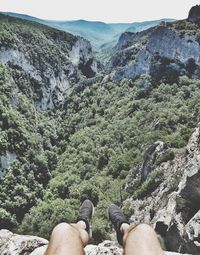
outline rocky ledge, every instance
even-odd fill
[[[130,221],[134,224],[145,222],[151,224],[155,229],[164,239],[167,250],[174,251],[178,251],[184,253],[191,253],[194,255],[200,255],[200,188],[200,126],[198,126],[193,134],[186,147],[180,151],[175,153],[175,156],[173,160],[169,160],[156,166],[154,162],[165,149],[162,145],[162,149],[156,152],[157,146],[152,147],[155,151],[147,151],[141,170],[146,171],[144,176],[142,176],[142,171],[139,177],[131,179],[131,174],[129,177],[129,182],[126,188],[133,191],[137,185],[143,185],[145,178],[148,182],[150,175],[157,176],[156,173],[162,176],[162,182],[156,182],[156,176],[155,179],[155,184],[153,190],[143,195],[140,199],[134,200],[133,198],[129,199],[125,202],[126,206],[130,206],[135,211]]]
[[[14,234],[11,232],[7,230],[0,230],[0,254],[3,255],[44,255],[47,247],[48,241],[45,239],[39,237],[26,235],[20,235]],[[86,255],[118,255],[122,255],[122,249],[118,244],[117,242],[111,241],[106,240],[98,245],[87,245],[85,249],[86,253]],[[180,253],[166,252],[165,251],[165,255],[180,255]]]

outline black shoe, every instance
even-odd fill
[[[79,209],[79,216],[77,218],[76,222],[80,221],[84,221],[86,225],[86,231],[88,232],[89,236],[91,236],[90,225],[90,221],[93,215],[94,211],[94,207],[93,203],[89,200],[87,200],[89,199],[85,200],[82,204]]]
[[[129,223],[129,222],[124,215],[122,211],[117,205],[113,204],[109,207],[109,218],[114,226],[119,244],[122,245],[123,243],[123,234],[120,229],[121,225],[124,223],[130,224]]]

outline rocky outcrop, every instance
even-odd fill
[[[86,255],[122,255],[123,253],[123,249],[119,246],[117,242],[111,241],[104,241],[104,242],[98,245],[90,245],[86,246],[85,251],[86,251]],[[179,253],[169,252],[165,251],[164,255],[182,255]],[[186,254],[181,254],[184,255],[188,255]]]
[[[136,36],[136,34],[132,32],[126,32],[122,34],[121,35],[116,46],[115,45],[116,50],[122,50],[123,48],[127,48],[133,41]]]
[[[200,5],[195,5],[197,6],[193,6],[190,11],[188,17],[188,21],[193,22],[199,24],[200,24]]]
[[[89,42],[85,41],[84,39],[80,38],[75,44],[72,49],[69,53],[69,59],[66,54],[66,58],[65,63],[61,66],[57,66],[57,73],[55,73],[55,70],[49,66],[42,72],[31,64],[29,60],[26,58],[24,53],[17,50],[1,48],[0,53],[0,62],[7,65],[11,68],[20,68],[23,72],[23,74],[36,83],[41,88],[36,92],[40,94],[40,100],[35,102],[37,109],[42,110],[53,109],[53,108],[61,106],[67,93],[69,93],[70,88],[73,87],[74,83],[80,80],[79,69],[85,77],[90,77],[94,76],[97,70],[96,66],[96,62],[94,60]],[[82,50],[84,47],[84,51]]]
[[[12,153],[8,151],[7,150],[5,154],[0,156],[0,179],[3,175],[4,177],[4,173],[11,165],[16,159],[17,157],[16,153],[13,153],[12,151]]]
[[[17,235],[7,230],[0,230],[0,254],[3,255],[45,255],[45,252],[47,247],[48,241],[39,237],[22,235]],[[86,255],[122,255],[123,251],[122,247],[116,242],[114,241],[110,241],[106,240],[98,245],[88,245],[85,247],[85,251]],[[166,252],[165,251],[165,255],[181,255],[180,253]]]
[[[24,20],[22,24],[20,19],[13,18],[9,17],[9,24],[8,26],[6,16],[0,14],[0,19],[3,28],[0,34],[0,63],[6,65],[9,70],[17,88],[27,96],[35,105],[38,110],[50,110],[55,108],[62,107],[66,96],[70,93],[74,85],[84,79],[94,77],[97,72],[97,63],[93,55],[91,44],[86,40],[80,37],[74,36],[64,32],[53,29],[40,25],[36,25]],[[21,29],[17,29],[19,24],[20,23]],[[30,39],[31,41],[31,48],[30,45]],[[5,21],[5,27],[3,25]]]
[[[174,160],[162,163],[153,169],[153,172],[159,172],[162,177],[162,182],[141,199],[135,201],[131,199],[127,200],[125,204],[130,206],[134,211],[134,215],[130,218],[133,223],[145,222],[153,225],[156,231],[164,238],[167,250],[186,253],[191,253],[194,255],[200,254],[200,188],[199,190],[200,182],[200,127],[198,126],[192,136],[186,148],[175,156]]]
[[[153,81],[159,81],[162,79],[171,84],[177,81],[179,75],[186,75],[192,78],[196,78],[200,77],[200,45],[196,40],[196,36],[184,34],[180,35],[174,28],[163,24],[139,33],[133,34],[130,33],[122,35],[117,46],[118,50],[115,55],[112,56],[107,66],[107,72],[113,72],[113,80],[120,80],[124,78],[133,79],[143,75],[150,75]]]
[[[154,164],[159,153],[160,154],[164,149],[164,143],[162,141],[158,141],[156,142],[148,148],[144,156],[144,161],[141,167],[141,172],[142,180],[145,180],[150,172],[151,172]]]
[[[95,73],[97,73],[97,63],[94,59],[92,48],[89,42],[82,38],[78,38],[80,39],[73,45],[72,49],[69,54],[70,59],[73,65],[79,68],[83,74],[84,75],[88,78],[94,77]]]
[[[37,237],[33,236],[26,236],[13,234],[13,233],[7,230],[0,230],[0,254],[3,255],[27,255],[32,254],[33,251],[37,248],[42,246],[47,245],[48,241],[42,238]]]
[[[156,166],[156,165],[162,161],[168,160],[169,158],[172,159],[173,155],[167,151],[167,148],[163,141],[157,141],[150,146],[149,146],[144,155],[144,159],[142,165],[138,167],[140,168],[136,171],[135,170],[134,168],[132,172],[131,170],[127,178],[127,182],[125,186],[125,190],[128,192],[132,192],[132,191],[140,186],[142,182],[144,182],[148,177],[148,176],[153,170]],[[136,172],[138,173],[136,177],[135,175]]]
[[[108,240],[101,243],[98,245],[87,245],[85,249],[86,253],[86,255],[105,255],[107,254],[122,255],[122,247],[120,247],[118,243],[113,241],[108,241]]]

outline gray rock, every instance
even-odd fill
[[[155,167],[154,164],[155,164],[157,159],[162,156],[166,148],[165,144],[161,141],[157,141],[148,147],[144,155],[144,160],[138,171],[133,171],[133,173],[138,172],[137,176],[132,175],[132,172],[130,172],[127,178],[127,182],[125,188],[126,191],[131,192],[140,186],[142,182],[144,182],[147,178],[148,176],[154,168]]]
[[[188,21],[193,22],[199,24],[200,22],[200,5],[195,5],[197,6],[194,6],[190,9],[188,17]]]
[[[142,180],[145,180],[150,172],[152,171],[153,164],[155,163],[156,159],[161,152],[163,151],[165,146],[163,142],[161,141],[157,141],[149,147],[145,153],[144,157],[144,161],[141,167]]]
[[[37,237],[33,236],[21,235],[17,235],[7,230],[1,230],[0,233],[0,254],[3,255],[45,255],[45,252],[47,248],[48,241],[42,238]],[[97,245],[88,245],[85,247],[85,251],[86,255],[121,255],[123,254],[123,250],[121,246],[115,241],[111,241],[107,240]],[[181,255],[180,253],[166,252],[165,251],[165,255]]]
[[[126,32],[121,35],[115,48],[117,49],[115,50],[122,50],[123,48],[127,48],[129,45],[130,47],[130,45],[137,36],[135,33],[131,32]]]
[[[6,170],[7,170],[16,159],[17,157],[16,153],[12,153],[8,151],[6,151],[6,153],[4,155],[0,156],[0,179],[3,175],[4,177],[5,171]]]
[[[185,229],[187,237],[189,241],[189,245],[192,252],[198,254],[198,253],[200,249],[200,216],[200,210],[199,210],[190,221],[186,224]]]
[[[98,245],[90,245],[86,246],[85,251],[86,251],[86,255],[121,255],[123,254],[123,250],[121,246],[119,246],[117,242],[107,240],[102,243]],[[180,253],[168,252],[163,253],[166,255],[181,255]],[[183,254],[186,255],[188,254]]]
[[[38,55],[30,56],[22,48],[18,49],[15,49],[11,46],[6,48],[0,45],[0,62],[15,70],[19,69],[21,73],[28,79],[33,86],[30,88],[32,92],[27,95],[31,99],[38,110],[42,111],[49,110],[63,106],[65,97],[71,93],[73,86],[83,79],[94,77],[97,71],[97,63],[93,55],[91,44],[86,40],[80,37],[75,37],[71,36],[71,48],[65,49],[61,47],[60,52],[57,53],[60,59],[57,63],[43,63],[43,67],[36,65],[36,62],[41,62],[39,54]],[[70,44],[68,42],[63,42],[58,40],[54,41],[55,46],[59,48],[62,43]]]
[[[142,75],[151,75],[153,79],[159,80],[162,76],[166,76],[166,79],[169,79],[168,83],[174,83],[177,75],[187,75],[193,78],[199,78],[200,60],[200,46],[195,36],[185,34],[181,36],[177,31],[165,25],[160,25],[142,32],[136,33],[129,33],[122,36],[117,46],[119,49],[110,60],[106,68],[108,72],[114,71],[113,80],[122,80],[123,78],[134,79]],[[172,75],[166,75],[170,73]]]
[[[0,230],[0,254],[3,255],[28,255],[38,247],[46,245],[48,242],[48,241],[42,238],[37,237],[33,236],[25,235],[20,235],[14,234],[11,232],[7,230]]]
[[[86,255],[107,255],[111,254],[116,255],[122,255],[122,248],[116,243],[118,242],[109,241],[107,240],[103,242],[96,246],[97,245],[90,245],[86,246],[85,251],[86,251]]]
[[[200,184],[200,127],[198,126],[192,136],[186,148],[180,153],[176,155],[173,161],[164,162],[160,165],[154,168],[153,171],[157,171],[161,173],[163,177],[163,181],[156,189],[149,193],[142,199],[137,200],[127,199],[124,205],[134,209],[134,214],[131,218],[131,221],[135,224],[142,222],[150,223],[160,235],[164,238],[167,250],[176,252],[177,251],[184,253],[191,253],[194,255],[200,255],[200,221],[199,217],[200,203],[199,205],[200,197],[200,192],[199,188]]]

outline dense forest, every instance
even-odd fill
[[[127,192],[124,188],[130,171],[136,176],[143,161],[145,151],[150,145],[158,140],[164,142],[167,148],[164,155],[154,164],[160,164],[164,161],[170,160],[186,145],[191,134],[199,121],[200,111],[200,80],[195,80],[185,76],[180,76],[172,83],[162,77],[156,80],[144,75],[131,80],[114,81],[108,76],[79,90],[72,90],[70,94],[65,95],[64,104],[60,107],[40,112],[33,103],[41,97],[41,85],[26,75],[22,69],[8,64],[0,63],[0,154],[12,153],[16,154],[16,158],[8,169],[4,169],[0,182],[0,228],[6,228],[20,233],[33,234],[47,238],[53,227],[61,221],[71,222],[75,220],[80,202],[87,198],[92,200],[96,208],[96,212],[93,222],[93,242],[97,242],[107,238],[110,231],[110,226],[108,222],[107,208],[110,203],[115,203],[122,206],[125,199],[132,196],[141,197],[156,179],[157,184],[162,178],[162,174],[149,176],[146,181],[133,192]],[[53,50],[51,38],[46,37],[45,41],[40,41],[40,38],[54,30],[49,30],[39,24],[34,33],[31,47],[36,48],[31,54],[41,54],[41,56],[26,56],[34,61],[40,59],[43,67],[47,69],[51,59],[59,62],[59,57]],[[7,24],[0,32],[1,46],[13,41],[18,48],[21,40],[11,33],[13,26]],[[183,30],[188,22],[184,21],[180,23],[174,23],[175,29]],[[129,218],[132,212],[126,207],[124,211]],[[26,52],[27,43],[21,46]],[[61,48],[65,50],[62,38]],[[38,50],[45,46],[45,52]],[[73,38],[67,37],[67,40],[76,40]],[[37,42],[41,43],[37,49]]]

